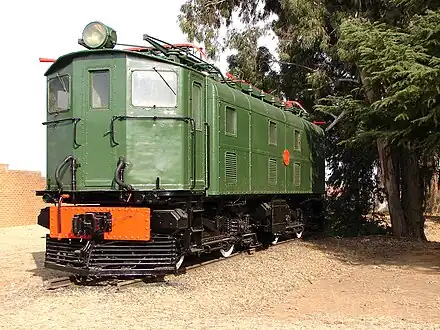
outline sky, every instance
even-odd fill
[[[180,30],[177,22],[180,6],[186,1],[178,0],[115,2],[80,0],[67,4],[59,1],[49,0],[42,2],[29,0],[25,1],[16,0],[8,3],[8,10],[3,10],[0,16],[0,31],[2,31],[2,48],[0,53],[1,69],[4,83],[1,91],[0,104],[1,113],[0,126],[0,164],[9,164],[9,169],[38,171],[45,175],[46,171],[46,128],[42,124],[46,119],[46,80],[44,74],[51,63],[39,63],[39,57],[56,58],[64,54],[85,49],[76,42],[81,36],[83,28],[91,21],[100,21],[117,31],[118,42],[128,44],[146,45],[141,36],[146,33],[171,43],[180,43],[188,41]],[[229,54],[224,53],[217,65],[224,74],[227,68],[225,57]],[[275,46],[275,41],[268,38],[261,40],[272,50]]]

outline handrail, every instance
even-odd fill
[[[57,124],[61,122],[68,121],[72,121],[74,125],[74,136],[73,140],[74,144],[74,149],[82,145],[78,143],[77,142],[77,124],[80,120],[81,122],[81,118],[64,118],[62,119],[54,120],[41,123],[44,125]]]
[[[128,184],[123,181],[123,171],[127,163],[125,161],[124,157],[120,156],[118,161],[116,169],[114,173],[114,179],[115,181],[119,186],[128,190],[134,190],[132,186]],[[121,175],[121,178],[118,176]]]
[[[205,154],[206,152],[205,161],[206,168],[205,173],[205,189],[209,189],[210,187],[210,161],[211,163],[210,156],[210,128],[209,124],[205,121],[204,125],[206,129],[206,134],[205,139],[206,137],[205,144],[206,142]]]
[[[106,134],[110,135],[111,142],[112,142],[114,147],[120,144],[115,140],[115,134],[114,123],[117,119],[118,121],[127,120],[178,120],[186,122],[191,124],[192,148],[192,165],[193,173],[192,184],[190,189],[194,189],[196,184],[196,142],[195,127],[195,123],[194,119],[190,117],[168,116],[113,116],[110,123],[110,130]]]
[[[72,191],[76,190],[76,162],[75,158],[71,155],[68,155],[57,167],[54,176],[55,176],[55,180],[57,184],[60,194],[63,188],[63,185],[60,179],[60,172],[63,167],[70,161],[71,163],[71,167],[72,175],[71,179]]]

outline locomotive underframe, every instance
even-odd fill
[[[102,206],[113,207],[133,206],[150,208],[151,216],[150,223],[151,237],[149,241],[106,240],[100,235],[90,232],[91,236],[85,239],[52,238],[47,234],[45,263],[46,267],[73,273],[79,276],[100,278],[107,277],[140,277],[169,274],[178,272],[183,256],[208,254],[218,251],[225,252],[234,244],[235,250],[265,246],[281,235],[301,233],[307,225],[315,223],[312,219],[318,219],[322,213],[321,195],[295,195],[225,196],[205,197],[203,192],[196,193],[164,191],[144,192],[139,191],[125,192],[73,192],[65,191],[64,203],[79,204],[93,204],[98,203]],[[40,225],[49,228],[48,212],[42,211],[38,221]],[[56,192],[42,191],[37,194],[46,196],[46,201],[58,196]],[[93,205],[89,209],[93,214]]]

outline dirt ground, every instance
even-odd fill
[[[300,329],[306,328],[329,329],[339,328],[360,329],[440,329],[440,220],[427,221],[428,243],[407,243],[390,238],[376,237],[349,239],[299,240],[276,246],[252,255],[243,255],[189,271],[184,275],[167,277],[166,283],[138,284],[119,289],[112,287],[69,287],[47,292],[44,286],[46,281],[63,275],[43,268],[45,229],[37,226],[20,227],[0,229],[0,262],[2,274],[0,278],[0,329],[76,329],[80,328],[107,329]]]

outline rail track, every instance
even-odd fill
[[[75,284],[90,285],[110,285],[122,288],[137,283],[166,283],[165,276],[151,277],[140,278],[124,280],[118,279],[106,279],[99,281],[93,281],[86,283],[72,276],[65,276],[57,278],[48,281],[46,285],[46,290],[53,290],[65,287],[68,287]],[[194,263],[188,262],[183,264],[180,270],[175,275],[165,275],[168,276],[180,276],[188,272],[207,265],[234,258],[242,254],[253,255],[256,251],[265,250],[263,246],[258,248],[254,248],[242,250],[233,253],[228,257],[213,257],[210,255],[201,258],[206,260]],[[271,245],[271,247],[275,247],[279,245],[283,245],[298,240],[298,238],[291,238],[280,240],[275,244]]]

